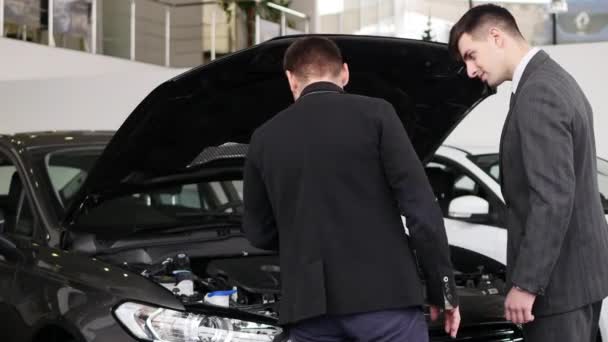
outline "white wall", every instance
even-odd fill
[[[317,14],[318,0],[313,1],[309,0],[293,0],[291,3],[290,8],[303,13],[307,14],[310,18],[309,29],[309,33],[318,32],[318,20],[319,18]],[[304,27],[303,22],[299,20],[294,20],[297,24],[296,29],[304,31]]]
[[[47,46],[8,38],[0,38],[0,81],[32,79],[43,79],[59,77],[92,76],[110,73],[133,72],[153,72],[166,69],[163,67],[116,58],[99,55],[94,55],[84,52],[60,48],[51,48]]]
[[[173,77],[181,72],[177,70],[162,70],[154,72],[147,72],[135,71],[96,76],[39,80],[4,81],[0,83],[0,133],[7,133],[29,131],[83,129],[117,129],[130,113],[143,99],[146,95],[162,82]]]
[[[5,39],[0,39],[0,113],[0,133],[55,129],[116,129],[141,100],[158,84],[186,70],[172,69],[62,49],[53,49],[38,45]],[[566,45],[546,47],[546,51],[572,73],[588,96],[594,110],[596,137],[599,155],[608,158],[608,97],[604,89],[608,75],[604,56],[608,56],[608,43]],[[510,87],[510,83],[500,87],[497,94],[485,100],[467,117],[448,139],[448,143],[463,146],[498,146],[502,125],[506,116]]]
[[[188,69],[174,69],[116,58],[59,48],[52,48],[42,45],[4,38],[0,38],[0,133],[10,133],[24,131],[76,129],[116,129],[141,100],[153,89],[162,82],[183,72]]]
[[[598,155],[608,159],[608,93],[605,89],[608,81],[608,67],[605,62],[608,55],[608,42],[602,43],[549,46],[543,48],[552,57],[574,76],[586,94],[594,110],[595,135]],[[498,88],[498,93],[482,102],[456,129],[448,139],[447,143],[463,146],[485,146],[498,147],[503,123],[506,117],[511,87],[510,81]]]

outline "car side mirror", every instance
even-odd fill
[[[453,199],[450,203],[448,217],[455,219],[463,220],[468,222],[481,223],[487,222],[489,218],[489,203],[484,199],[476,196],[468,195],[462,196]]]
[[[20,262],[25,259],[23,252],[11,241],[5,236],[0,234],[0,256],[3,256],[6,260],[11,261]]]

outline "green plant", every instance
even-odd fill
[[[274,3],[281,6],[289,7],[291,3],[291,0],[275,0],[271,1],[267,0],[261,0],[257,1],[253,0],[220,0],[220,5],[226,13],[230,22],[232,13],[231,8],[231,4],[235,3],[246,14],[247,36],[247,45],[250,46],[254,44],[255,38],[255,18],[256,14],[260,14],[260,18],[271,21],[276,22],[280,19],[280,12],[267,6],[267,3]]]
[[[424,32],[421,38],[422,38],[423,41],[431,41],[435,38],[434,37],[432,34],[432,27],[431,18],[430,14],[429,14],[427,22],[427,28]]]

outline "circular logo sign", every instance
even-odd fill
[[[586,31],[589,26],[590,22],[590,15],[586,12],[580,12],[575,18],[575,24],[579,32],[583,32]]]

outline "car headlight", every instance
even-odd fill
[[[115,315],[126,328],[136,337],[146,341],[169,342],[250,342],[272,341],[276,335],[281,334],[281,328],[274,326],[227,318],[178,311],[129,302],[125,302],[115,309]]]

